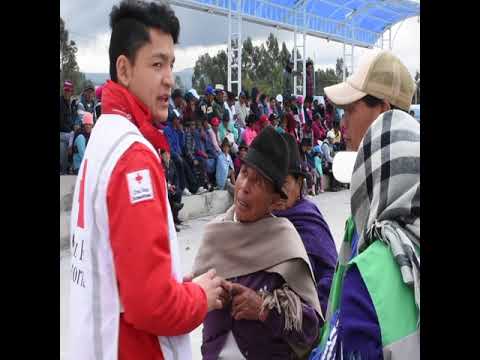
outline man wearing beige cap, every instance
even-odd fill
[[[348,150],[357,151],[359,144],[370,125],[383,113],[390,110],[397,109],[408,112],[410,107],[415,88],[413,79],[405,65],[394,55],[387,51],[381,51],[373,54],[369,54],[363,58],[355,73],[340,84],[327,87],[324,90],[330,101],[345,111],[344,124],[346,128],[345,140]]]
[[[345,110],[346,144],[350,152],[337,153],[333,162],[333,173],[338,181],[350,183],[351,201],[351,216],[346,222],[344,239],[339,253],[336,271],[332,282],[325,324],[322,329],[320,343],[310,356],[310,360],[359,359],[411,360],[420,358],[420,151],[419,123],[408,114],[415,86],[407,69],[395,55],[385,50],[365,57],[354,74],[342,83],[324,89],[331,102]]]

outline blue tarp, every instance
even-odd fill
[[[397,23],[407,18],[419,15],[420,7],[419,2],[407,0],[300,0],[194,0],[190,1],[219,9],[229,9],[230,3],[232,11],[236,11],[241,4],[242,15],[274,24],[282,24],[293,27],[297,26],[300,32],[305,25],[307,32],[324,37],[329,37],[333,40],[344,41],[360,46],[373,46],[385,30]],[[306,7],[305,18],[303,15],[302,6]],[[295,17],[295,8],[299,9]]]

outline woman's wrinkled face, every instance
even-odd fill
[[[269,215],[280,198],[280,195],[275,192],[272,183],[266,179],[255,169],[245,164],[243,164],[235,184],[235,213],[238,221],[245,222],[253,222],[261,219]]]

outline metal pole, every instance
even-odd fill
[[[389,31],[388,39],[389,41],[389,49],[391,52],[392,48],[392,40],[391,33],[391,29],[390,27],[388,31]]]
[[[227,87],[228,91],[231,91],[231,81],[232,81],[231,77],[232,67],[231,69],[232,57],[232,48],[231,44],[232,38],[232,30],[231,5],[231,1],[233,0],[229,0],[228,17],[228,37],[227,58],[227,74],[228,80]]]
[[[295,10],[294,12],[295,19],[294,38],[294,48],[293,52],[294,52],[293,56],[294,60],[294,71],[297,71],[297,23],[296,25],[297,20],[296,16],[297,14]],[[297,77],[298,76],[294,75],[293,83],[294,87],[293,91],[295,96],[297,95],[297,90],[296,85]]]
[[[344,39],[343,46],[343,77],[342,81],[345,81],[346,77],[346,46],[345,40]]]
[[[354,44],[352,40],[351,56],[351,73],[355,72],[354,71]]]
[[[303,55],[303,75],[302,73],[303,81],[303,87],[302,91],[304,98],[306,95],[306,23],[306,7],[304,3],[303,5]]]
[[[237,9],[238,13],[238,70],[237,68],[238,73],[237,94],[239,97],[239,95],[242,90],[242,50],[243,46],[242,33],[242,18],[241,14],[242,8],[242,0],[238,0],[240,4]]]

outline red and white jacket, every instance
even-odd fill
[[[165,176],[158,154],[133,123],[123,116],[107,114],[100,117],[91,135],[76,183],[71,216],[71,237],[72,275],[70,293],[69,341],[68,358],[82,360],[191,359],[190,341],[187,334],[201,324],[207,312],[207,304],[205,292],[195,283],[183,283],[177,241],[171,212],[168,202]]]

